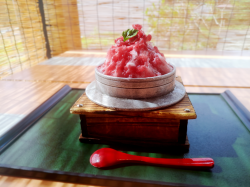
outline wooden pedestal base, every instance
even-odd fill
[[[189,143],[187,137],[187,128],[188,120],[182,120],[159,118],[145,118],[141,117],[119,118],[93,118],[89,117],[89,118],[84,115],[80,115],[81,123],[81,134],[79,138],[80,142],[90,143],[113,144],[119,144],[152,148],[157,147],[168,147],[189,149]]]
[[[188,150],[190,146],[188,139],[187,135],[184,143],[172,143],[161,141],[155,141],[137,140],[119,139],[112,139],[107,138],[103,139],[87,137],[83,137],[81,133],[78,140],[82,143],[90,143],[101,144],[120,145],[127,145],[138,146],[146,148],[170,148],[177,149]]]
[[[189,119],[196,119],[196,114],[191,102],[187,94],[184,97],[181,101],[169,107],[150,111],[119,111],[97,105],[87,98],[86,94],[83,94],[71,108],[69,112],[79,115],[81,122],[81,132],[80,141],[88,143],[116,144],[123,145],[138,146],[147,148],[151,147],[155,148],[168,147],[189,149],[189,143],[187,137],[187,125]],[[180,77],[175,79],[181,83],[183,82]]]

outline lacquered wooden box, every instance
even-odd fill
[[[179,146],[189,148],[189,143],[187,137],[187,125],[189,119],[195,119],[197,116],[187,94],[185,96],[180,102],[172,106],[158,110],[148,111],[118,111],[100,106],[94,103],[87,98],[86,94],[83,94],[71,108],[69,112],[80,115],[81,123],[81,129],[82,133],[78,139],[82,142],[103,143],[108,144],[130,144],[147,147],[170,146],[178,147]],[[181,79],[179,76],[177,80],[182,83]]]

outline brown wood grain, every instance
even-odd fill
[[[16,177],[6,176],[1,176],[0,174],[0,186],[3,187],[49,187],[47,186],[56,187],[104,187],[107,185],[103,186],[89,185],[80,184],[68,183],[55,181],[43,180],[27,178]]]
[[[176,74],[181,76],[183,80],[185,86],[192,87],[199,87],[238,88],[243,88],[250,89],[250,79],[249,68],[224,68],[182,67],[176,67],[177,71]],[[63,83],[68,84],[74,88],[86,88],[87,85],[95,79],[94,72],[95,66],[82,66],[48,65],[39,65],[15,74],[4,78],[3,80],[20,81],[45,82]],[[60,54],[60,57],[65,57],[66,62],[69,58],[67,57],[88,57],[92,58],[99,57],[105,57],[106,51],[82,51],[68,51],[64,53]],[[174,58],[191,58],[202,57],[196,55],[188,56],[175,54]],[[230,62],[230,58],[239,59],[243,57],[237,56],[230,57],[226,56],[218,56],[215,58],[219,59],[228,58]],[[212,56],[204,56],[201,58],[211,58],[207,60],[213,61]],[[59,61],[65,61],[60,59]]]
[[[66,84],[58,83],[48,83],[24,82],[4,81],[0,81],[0,113],[6,114],[10,114],[19,115],[25,116],[31,112],[39,106],[58,91]]]
[[[53,65],[38,65],[31,68],[4,78],[3,80],[18,81],[26,81],[39,82],[70,83],[77,83],[84,84],[92,82],[95,78],[94,74],[94,70],[96,66],[73,66]]]
[[[89,137],[100,138],[105,138],[105,137],[117,139],[122,139],[139,140],[137,141],[146,140],[150,140],[172,142],[178,142],[179,126],[180,122],[172,123],[135,123],[129,122],[131,123],[112,123],[100,124],[102,123],[91,124],[87,125],[88,133]]]
[[[100,117],[96,118],[92,117],[88,117],[86,120],[86,121],[88,124],[97,123],[103,124],[108,123],[122,123],[127,122],[125,123],[133,122],[142,123],[147,122],[158,123],[162,123],[171,122],[169,123],[179,122],[179,120],[174,119],[156,118],[151,118],[133,117],[115,118],[110,118]]]

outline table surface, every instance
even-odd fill
[[[83,92],[82,90],[73,90],[16,141],[0,155],[0,164],[18,168],[22,167],[28,170],[37,169],[42,171],[58,173],[69,172],[73,175],[84,175],[88,177],[97,178],[115,179],[129,181],[135,181],[150,183],[160,183],[168,185],[215,186],[247,186],[250,182],[249,174],[250,172],[250,160],[249,162],[250,150],[249,144],[250,138],[250,133],[226,102],[221,95],[209,95],[189,94],[190,99],[197,113],[198,118],[193,120],[189,120],[188,130],[188,134],[190,145],[190,149],[188,153],[176,152],[168,152],[168,150],[150,150],[124,146],[112,147],[130,154],[162,158],[179,158],[210,157],[214,159],[215,163],[215,167],[209,171],[201,170],[192,170],[178,169],[150,166],[130,165],[123,167],[117,167],[107,170],[97,169],[90,165],[89,160],[91,154],[98,149],[111,146],[99,144],[91,144],[79,143],[78,138],[80,131],[79,119],[77,115],[70,114],[69,110],[76,99],[80,97]],[[95,185],[94,181],[91,185]]]
[[[90,82],[94,80],[94,69],[98,63],[104,59],[106,52],[78,51],[68,51],[60,55],[38,65],[6,77],[0,81],[0,122],[1,126],[0,137],[3,130],[7,130],[17,123],[54,94],[57,90],[61,88],[66,84],[73,88],[81,89],[86,87]],[[183,78],[184,85],[188,93],[221,93],[229,89],[249,111],[250,109],[250,84],[249,63],[250,57],[230,56],[223,56],[185,55],[171,54],[166,56],[169,62],[176,64],[177,68],[177,74]],[[32,186],[75,186],[85,186],[87,185],[75,184],[69,181],[60,182],[56,179],[49,179],[54,181],[30,179],[24,178],[5,176],[0,176],[0,186],[17,186],[21,187]]]

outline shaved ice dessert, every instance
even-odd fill
[[[163,53],[160,53],[157,47],[152,45],[151,41],[152,35],[147,35],[141,30],[142,26],[138,24],[134,24],[132,30],[129,29],[123,32],[123,36],[120,37],[115,40],[115,45],[111,46],[111,47],[108,51],[106,59],[104,63],[97,68],[100,72],[106,75],[117,77],[132,78],[142,78],[158,76],[166,74],[172,71],[172,66],[167,63]]]

